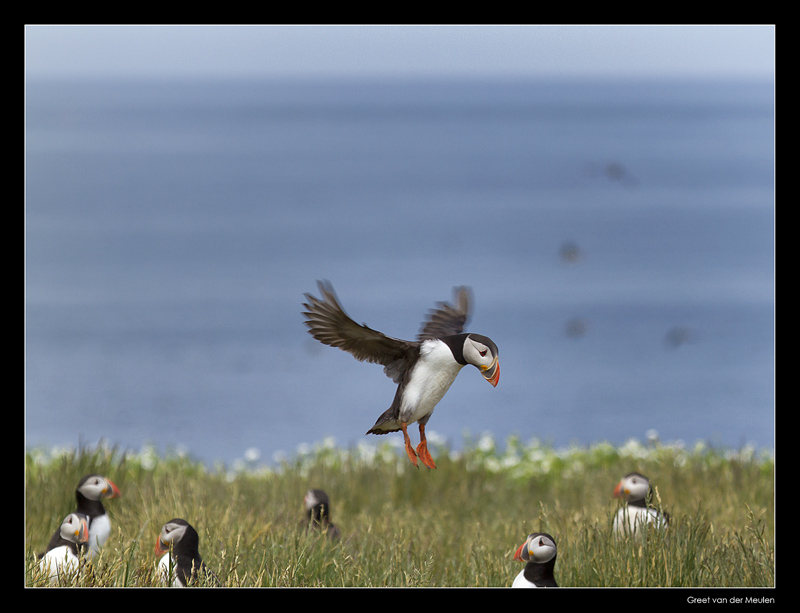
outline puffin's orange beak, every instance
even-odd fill
[[[120,496],[120,492],[118,488],[114,483],[107,479],[105,480],[109,483],[110,490],[105,490],[104,496],[108,498],[116,498]]]
[[[79,527],[75,534],[78,539],[78,542],[83,543],[87,542],[89,539],[88,526],[85,520],[81,519]]]
[[[156,554],[160,554],[159,555],[167,553],[169,550],[169,546],[163,543],[160,539],[160,534],[158,535],[156,544],[155,549]]]
[[[618,498],[622,497],[624,496],[623,487],[623,483],[624,482],[620,481],[615,488],[613,492],[613,497]]]
[[[499,380],[500,373],[499,364],[499,358],[495,357],[492,363],[487,367],[482,367],[482,376],[491,384],[496,387]]]
[[[522,557],[522,555],[524,551],[527,546],[527,539],[517,550],[515,554],[513,559],[517,561],[525,561]]]

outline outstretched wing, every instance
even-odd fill
[[[302,305],[307,309],[303,314],[311,335],[324,344],[339,348],[352,354],[358,360],[381,364],[389,377],[398,382],[402,379],[406,365],[420,343],[392,338],[366,326],[358,324],[347,315],[341,306],[330,283],[326,281],[317,281],[322,299],[305,293],[308,302]]]
[[[467,286],[454,287],[455,305],[445,302],[438,302],[435,309],[430,309],[417,340],[435,339],[462,333],[470,314],[471,291]]]

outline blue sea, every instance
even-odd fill
[[[427,311],[459,285],[472,286],[475,309],[468,329],[491,337],[500,348],[501,381],[494,389],[471,367],[464,369],[427,424],[430,436],[457,450],[466,440],[487,434],[502,442],[510,434],[559,446],[646,439],[774,448],[775,430],[775,146],[773,82],[626,81],[274,80],[255,81],[29,81],[26,85],[25,218],[25,441],[28,448],[91,445],[101,440],[124,449],[182,450],[206,462],[233,462],[252,449],[265,463],[330,438],[341,448],[388,440],[364,434],[392,401],[395,387],[379,367],[313,341],[302,322],[302,303],[320,278],[330,280],[350,317],[392,336],[413,339]]]

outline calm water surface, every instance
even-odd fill
[[[27,84],[26,211],[25,434],[28,447],[107,442],[135,450],[150,442],[162,450],[181,448],[204,460],[230,462],[255,447],[265,459],[332,436],[341,447],[385,439],[363,436],[394,397],[393,385],[380,368],[316,343],[301,324],[303,292],[316,292],[316,279],[330,279],[351,317],[393,336],[413,338],[426,311],[460,284],[472,285],[476,305],[469,329],[493,337],[501,351],[501,380],[494,390],[472,369],[465,369],[432,416],[428,429],[457,448],[466,434],[538,438],[559,445],[642,438],[653,428],[663,440],[774,447],[774,119],[772,83],[513,83],[271,82],[163,83],[143,82]]]

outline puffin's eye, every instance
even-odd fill
[[[484,350],[479,352],[480,356],[483,357],[486,355],[487,351],[488,350]]]

